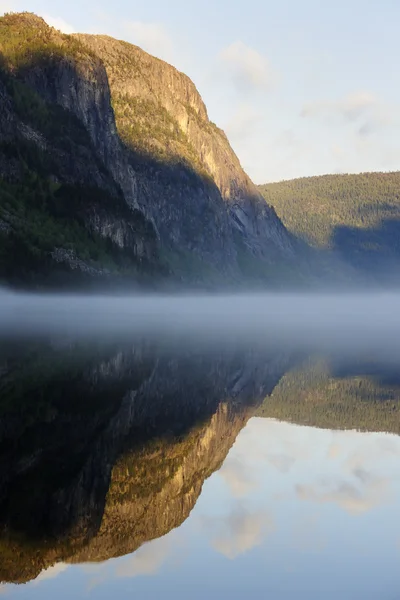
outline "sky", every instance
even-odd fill
[[[193,0],[112,0],[87,0],[83,2],[56,0],[0,0],[0,12],[29,10],[44,17],[48,23],[67,33],[74,32],[103,33],[131,42],[174,65],[192,78],[206,103],[211,120],[224,129],[243,166],[256,183],[260,183],[321,174],[400,169],[400,78],[398,74],[400,5],[399,0],[338,0],[329,3],[318,0]]]

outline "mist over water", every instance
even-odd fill
[[[0,592],[29,600],[38,594],[46,600],[57,596],[101,598],[103,594],[187,598],[190,577],[189,597],[253,597],[264,597],[266,592],[280,598],[326,598],[378,598],[389,580],[391,589],[398,589],[398,540],[395,526],[399,517],[400,475],[397,463],[400,450],[400,322],[398,312],[400,293],[338,294],[299,293],[139,295],[24,294],[0,290]]]
[[[0,293],[0,336],[69,336],[81,338],[97,337],[116,340],[144,338],[177,342],[224,346],[230,342],[276,347],[284,346],[303,351],[322,351],[341,355],[373,353],[375,357],[394,360],[400,359],[400,293],[366,293],[319,294],[315,293],[271,293],[224,295],[187,294],[179,295],[110,295],[36,294],[21,294],[2,289]]]

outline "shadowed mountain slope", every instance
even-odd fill
[[[175,281],[206,282],[220,285],[245,279],[266,282],[282,278],[279,265],[295,274],[297,261],[292,239],[275,213],[243,171],[224,133],[209,121],[204,103],[190,79],[172,67],[132,45],[103,36],[65,35],[48,26],[43,20],[29,13],[6,15],[0,19],[0,96],[2,107],[0,118],[0,278],[14,283],[69,279],[94,278],[102,280],[119,277],[126,281],[171,278]]]
[[[400,172],[386,173],[375,172],[352,175],[330,175],[297,179],[264,185],[259,187],[267,202],[272,203],[287,228],[294,234],[313,246],[336,258],[351,269],[382,283],[400,283]]]

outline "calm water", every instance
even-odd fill
[[[139,327],[125,335],[90,326],[91,331],[79,336],[75,325],[68,334],[68,317],[63,329],[23,332],[13,335],[10,326],[3,327],[0,350],[0,593],[11,598],[183,598],[356,599],[394,600],[400,597],[400,361],[397,356],[398,333],[394,322],[392,340],[385,329],[385,339],[371,343],[373,331],[367,328],[359,346],[345,337],[300,343],[298,331],[292,344],[286,330],[280,341],[276,328],[271,339],[229,331],[225,335],[196,337],[196,343],[170,328],[158,337]]]

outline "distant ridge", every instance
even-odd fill
[[[400,172],[369,172],[360,174],[328,175],[303,178],[262,185],[259,188],[267,202],[273,205],[279,217],[291,232],[316,248],[334,251],[354,267],[375,275],[382,271],[382,276],[390,280],[394,270],[398,272],[400,265]]]

